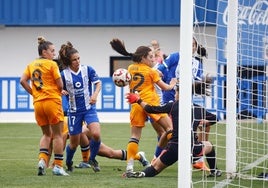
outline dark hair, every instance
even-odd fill
[[[194,39],[197,49],[197,54],[199,54],[201,58],[202,57],[207,57],[208,56],[206,48],[204,47],[198,43],[196,38],[194,37],[192,38]]]
[[[117,52],[122,55],[131,57],[134,62],[141,62],[142,58],[143,57],[147,57],[150,51],[152,51],[150,47],[146,46],[139,46],[134,53],[129,53],[126,49],[124,43],[119,39],[115,38],[110,41],[111,47]]]
[[[206,48],[201,45],[198,45],[197,50],[197,54],[198,54],[202,57],[207,57],[208,56]]]
[[[59,51],[59,56],[58,61],[59,59],[60,63],[66,66],[69,66],[71,63],[71,55],[76,54],[74,53],[78,53],[78,49],[77,51],[73,46],[71,42],[67,41],[66,44],[63,44],[61,45],[61,49]]]
[[[59,70],[60,72],[66,68],[66,67],[60,59],[53,59],[53,62],[54,60],[57,64],[59,68]]]
[[[42,56],[42,52],[43,50],[47,50],[48,49],[50,45],[53,45],[53,43],[49,41],[45,41],[47,40],[42,36],[39,36],[38,39],[38,52],[39,56]]]

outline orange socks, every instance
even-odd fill
[[[131,139],[127,146],[127,161],[130,159],[136,159],[136,157],[135,157],[138,152],[138,142],[134,141]]]
[[[89,148],[88,150],[81,150],[82,158],[83,162],[86,162],[86,164],[89,160],[90,152]]]
[[[48,150],[46,149],[40,149],[39,155],[38,158],[39,160],[43,159],[47,165],[48,167],[49,157]]]

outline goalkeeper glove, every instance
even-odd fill
[[[125,98],[127,99],[127,102],[131,104],[136,103],[140,104],[142,101],[140,98],[140,96],[136,93],[127,93]]]

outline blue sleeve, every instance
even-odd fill
[[[94,83],[100,80],[99,76],[98,75],[94,69],[90,66],[87,66],[89,81],[92,83]]]
[[[162,78],[164,82],[169,83],[169,82],[173,76],[174,78],[175,76],[175,70],[179,62],[179,53],[177,52],[175,53],[173,53],[168,56],[163,62],[163,63],[158,66],[158,70],[162,72],[163,76],[163,78]]]
[[[62,98],[62,105],[64,113],[65,114],[66,114],[68,110],[68,104],[69,106],[68,101],[68,100],[67,96],[63,95]]]
[[[164,72],[168,69],[164,64],[159,64],[157,68],[157,69],[163,73]]]
[[[164,61],[163,64],[169,69],[174,66],[178,66],[177,65],[179,61],[180,56],[178,52],[174,53],[173,53],[168,56]]]

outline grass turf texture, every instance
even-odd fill
[[[126,188],[168,187],[173,188],[178,187],[177,172],[177,163],[166,169],[157,176],[152,178],[132,179],[126,179],[121,176],[125,169],[126,165],[126,161],[97,157],[99,163],[101,168],[101,172],[95,174],[92,169],[76,169],[67,177],[52,176],[51,168],[46,170],[47,174],[44,176],[37,176],[37,167],[39,147],[39,142],[41,134],[40,128],[35,124],[30,124],[2,123],[0,127],[0,187],[62,187],[69,188],[67,187],[115,188]],[[129,124],[118,123],[110,124],[106,123],[102,123],[102,141],[107,145],[116,149],[125,149],[129,139],[130,131]],[[148,160],[152,159],[156,143],[156,134],[149,123],[143,130],[139,149],[146,152],[146,156]],[[193,187],[213,187],[215,183],[225,179],[225,174],[221,177],[216,179],[212,178],[208,179],[204,177],[205,173],[195,170],[192,175]],[[223,149],[225,145],[225,125],[217,125],[217,131],[218,135],[223,135],[217,137],[217,145],[223,146],[217,149],[217,155],[221,157],[218,161],[219,169],[225,169],[225,150]],[[263,181],[254,181],[244,180],[242,184],[246,186],[252,185],[254,187],[263,187]],[[78,148],[74,158],[74,164],[78,164],[81,160],[81,155],[80,148]],[[135,160],[135,170],[141,170],[144,168]],[[215,135],[211,134],[210,140],[215,143]],[[211,132],[215,132],[215,128],[212,128]],[[236,183],[236,179],[232,183]],[[233,187],[229,185],[228,187]]]

